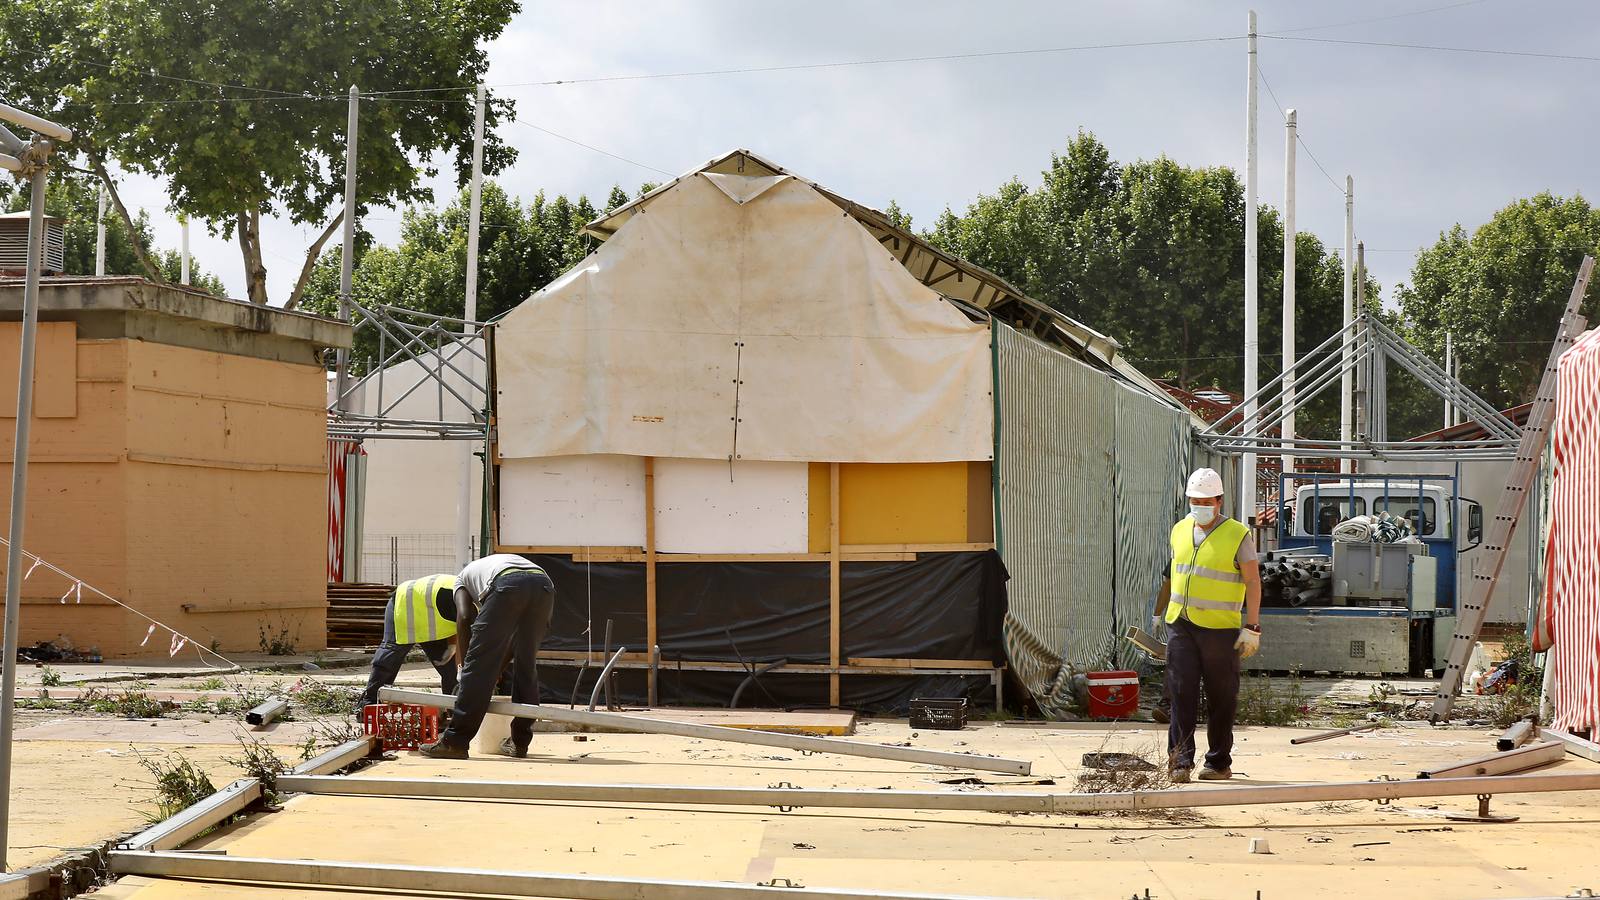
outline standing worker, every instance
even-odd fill
[[[457,607],[454,594],[458,578],[449,574],[437,574],[404,582],[397,587],[385,610],[383,641],[374,654],[371,673],[362,698],[363,705],[376,704],[379,689],[393,684],[411,648],[418,644],[439,675],[443,694],[454,694],[457,686],[456,646],[452,640],[457,634]]]
[[[1189,476],[1186,493],[1191,514],[1175,524],[1170,533],[1172,564],[1156,605],[1168,628],[1166,688],[1171,698],[1168,769],[1174,783],[1188,783],[1194,765],[1196,724],[1202,683],[1208,700],[1208,752],[1198,777],[1203,780],[1231,779],[1233,732],[1240,682],[1241,659],[1254,655],[1260,649],[1260,595],[1259,560],[1247,525],[1222,515],[1223,482],[1217,471],[1202,467]]]
[[[457,648],[464,661],[450,723],[438,741],[421,747],[419,752],[431,758],[466,759],[468,746],[480,727],[508,654],[514,658],[511,701],[530,704],[538,702],[536,662],[538,650],[552,617],[555,595],[554,584],[542,568],[523,557],[511,554],[495,554],[470,562],[461,572],[454,592],[458,614]],[[532,736],[532,721],[518,717],[512,721],[511,755],[525,758]],[[470,631],[470,641],[463,640]]]

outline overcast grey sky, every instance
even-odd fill
[[[655,169],[678,173],[734,147],[746,147],[861,202],[880,207],[895,199],[924,228],[946,205],[959,209],[1014,175],[1036,184],[1041,170],[1079,127],[1095,132],[1119,161],[1167,155],[1184,164],[1244,166],[1246,2],[848,2],[821,0],[797,3],[524,0],[525,9],[490,48],[492,89],[516,99],[518,118]],[[1261,68],[1279,102],[1298,109],[1302,139],[1336,181],[1355,178],[1356,232],[1368,247],[1368,266],[1388,294],[1407,277],[1413,254],[1456,221],[1473,228],[1510,200],[1546,189],[1562,194],[1593,193],[1595,120],[1592,96],[1600,62],[1333,43],[1359,41],[1600,56],[1600,6],[1574,0],[1360,0],[1338,3],[1258,2]],[[520,124],[506,124],[502,134],[521,152],[518,163],[498,179],[511,193],[529,198],[538,189],[602,199],[614,183],[631,190],[661,174],[572,144]],[[747,73],[525,86],[527,82],[1210,38],[1187,43]],[[1302,151],[1299,158],[1298,223],[1335,248],[1342,243],[1343,195]],[[318,228],[275,221],[264,224],[271,296],[281,303]],[[1284,134],[1278,105],[1260,91],[1260,201],[1279,206],[1283,195]],[[194,230],[193,251],[239,297],[243,282],[236,244]],[[151,211],[159,244],[176,248],[179,228],[165,217],[162,185],[132,179],[129,199]],[[385,243],[396,239],[400,212],[376,209],[364,225]],[[437,179],[438,196],[449,198],[454,172]]]

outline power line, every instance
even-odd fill
[[[1309,31],[1348,27],[1451,10],[1479,4],[1488,0],[1465,0],[1455,3],[1418,10],[1338,23],[1298,27],[1262,33],[1258,36],[1264,37]]]
[[[1345,191],[1330,174],[1313,152],[1304,139],[1301,129],[1297,127],[1296,132],[1296,141],[1305,151],[1307,155],[1341,197],[1345,196]],[[1276,96],[1258,59],[1257,66],[1257,72],[1273,101],[1280,110],[1280,114],[1286,118],[1286,110]]]
[[[987,58],[1052,54],[1098,50],[1187,45],[1240,40],[1243,34],[1212,37],[1080,45],[1045,48],[987,51],[908,57],[883,58],[815,63],[807,63],[671,72],[600,76],[495,85],[501,87],[549,86],[620,81],[630,81],[810,70],[942,61],[955,61]]]
[[[542,127],[518,118],[513,118],[512,121],[558,139],[637,167],[657,173],[670,178],[676,177],[674,173],[639,162]]]
[[[1512,50],[1489,48],[1469,48],[1434,45],[1309,37],[1300,37],[1260,34],[1264,39],[1400,49],[1408,49],[1443,52],[1536,58],[1572,61],[1600,62],[1600,57],[1574,54],[1563,54],[1535,51]]]

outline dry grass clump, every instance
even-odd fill
[[[1178,787],[1170,777],[1167,752],[1160,743],[1151,743],[1138,746],[1124,745],[1108,736],[1097,751],[1101,754],[1120,754],[1127,757],[1127,764],[1111,768],[1084,768],[1076,777],[1072,789],[1077,793],[1114,793],[1167,791]],[[1134,818],[1174,824],[1196,824],[1205,821],[1205,817],[1193,809],[1183,808],[1136,810],[1113,810],[1090,814]]]

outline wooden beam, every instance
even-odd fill
[[[625,554],[643,554],[644,550],[643,546],[592,546],[588,547],[573,545],[508,545],[497,548],[502,552],[522,554],[564,555]]]
[[[959,552],[982,551],[993,549],[995,545],[991,542],[962,542],[958,543],[918,543],[896,544],[848,544],[840,546],[843,553],[881,553],[904,552],[914,553],[933,552]]]
[[[873,658],[851,657],[846,661],[849,666],[872,668],[950,668],[984,670],[992,670],[996,668],[995,664],[988,660],[930,659],[896,658]]]
[[[841,538],[840,517],[841,503],[840,464],[830,462],[829,475],[829,500],[830,506],[829,529],[830,538],[829,571],[829,665],[836,669],[829,674],[829,705],[835,709],[841,706],[840,676],[836,670],[841,660]]]
[[[645,651],[647,657],[658,643],[657,618],[657,564],[654,470],[654,457],[644,457],[645,484],[645,529],[646,610],[647,645]],[[653,668],[647,670],[647,695],[653,706],[657,697],[657,672]]]

